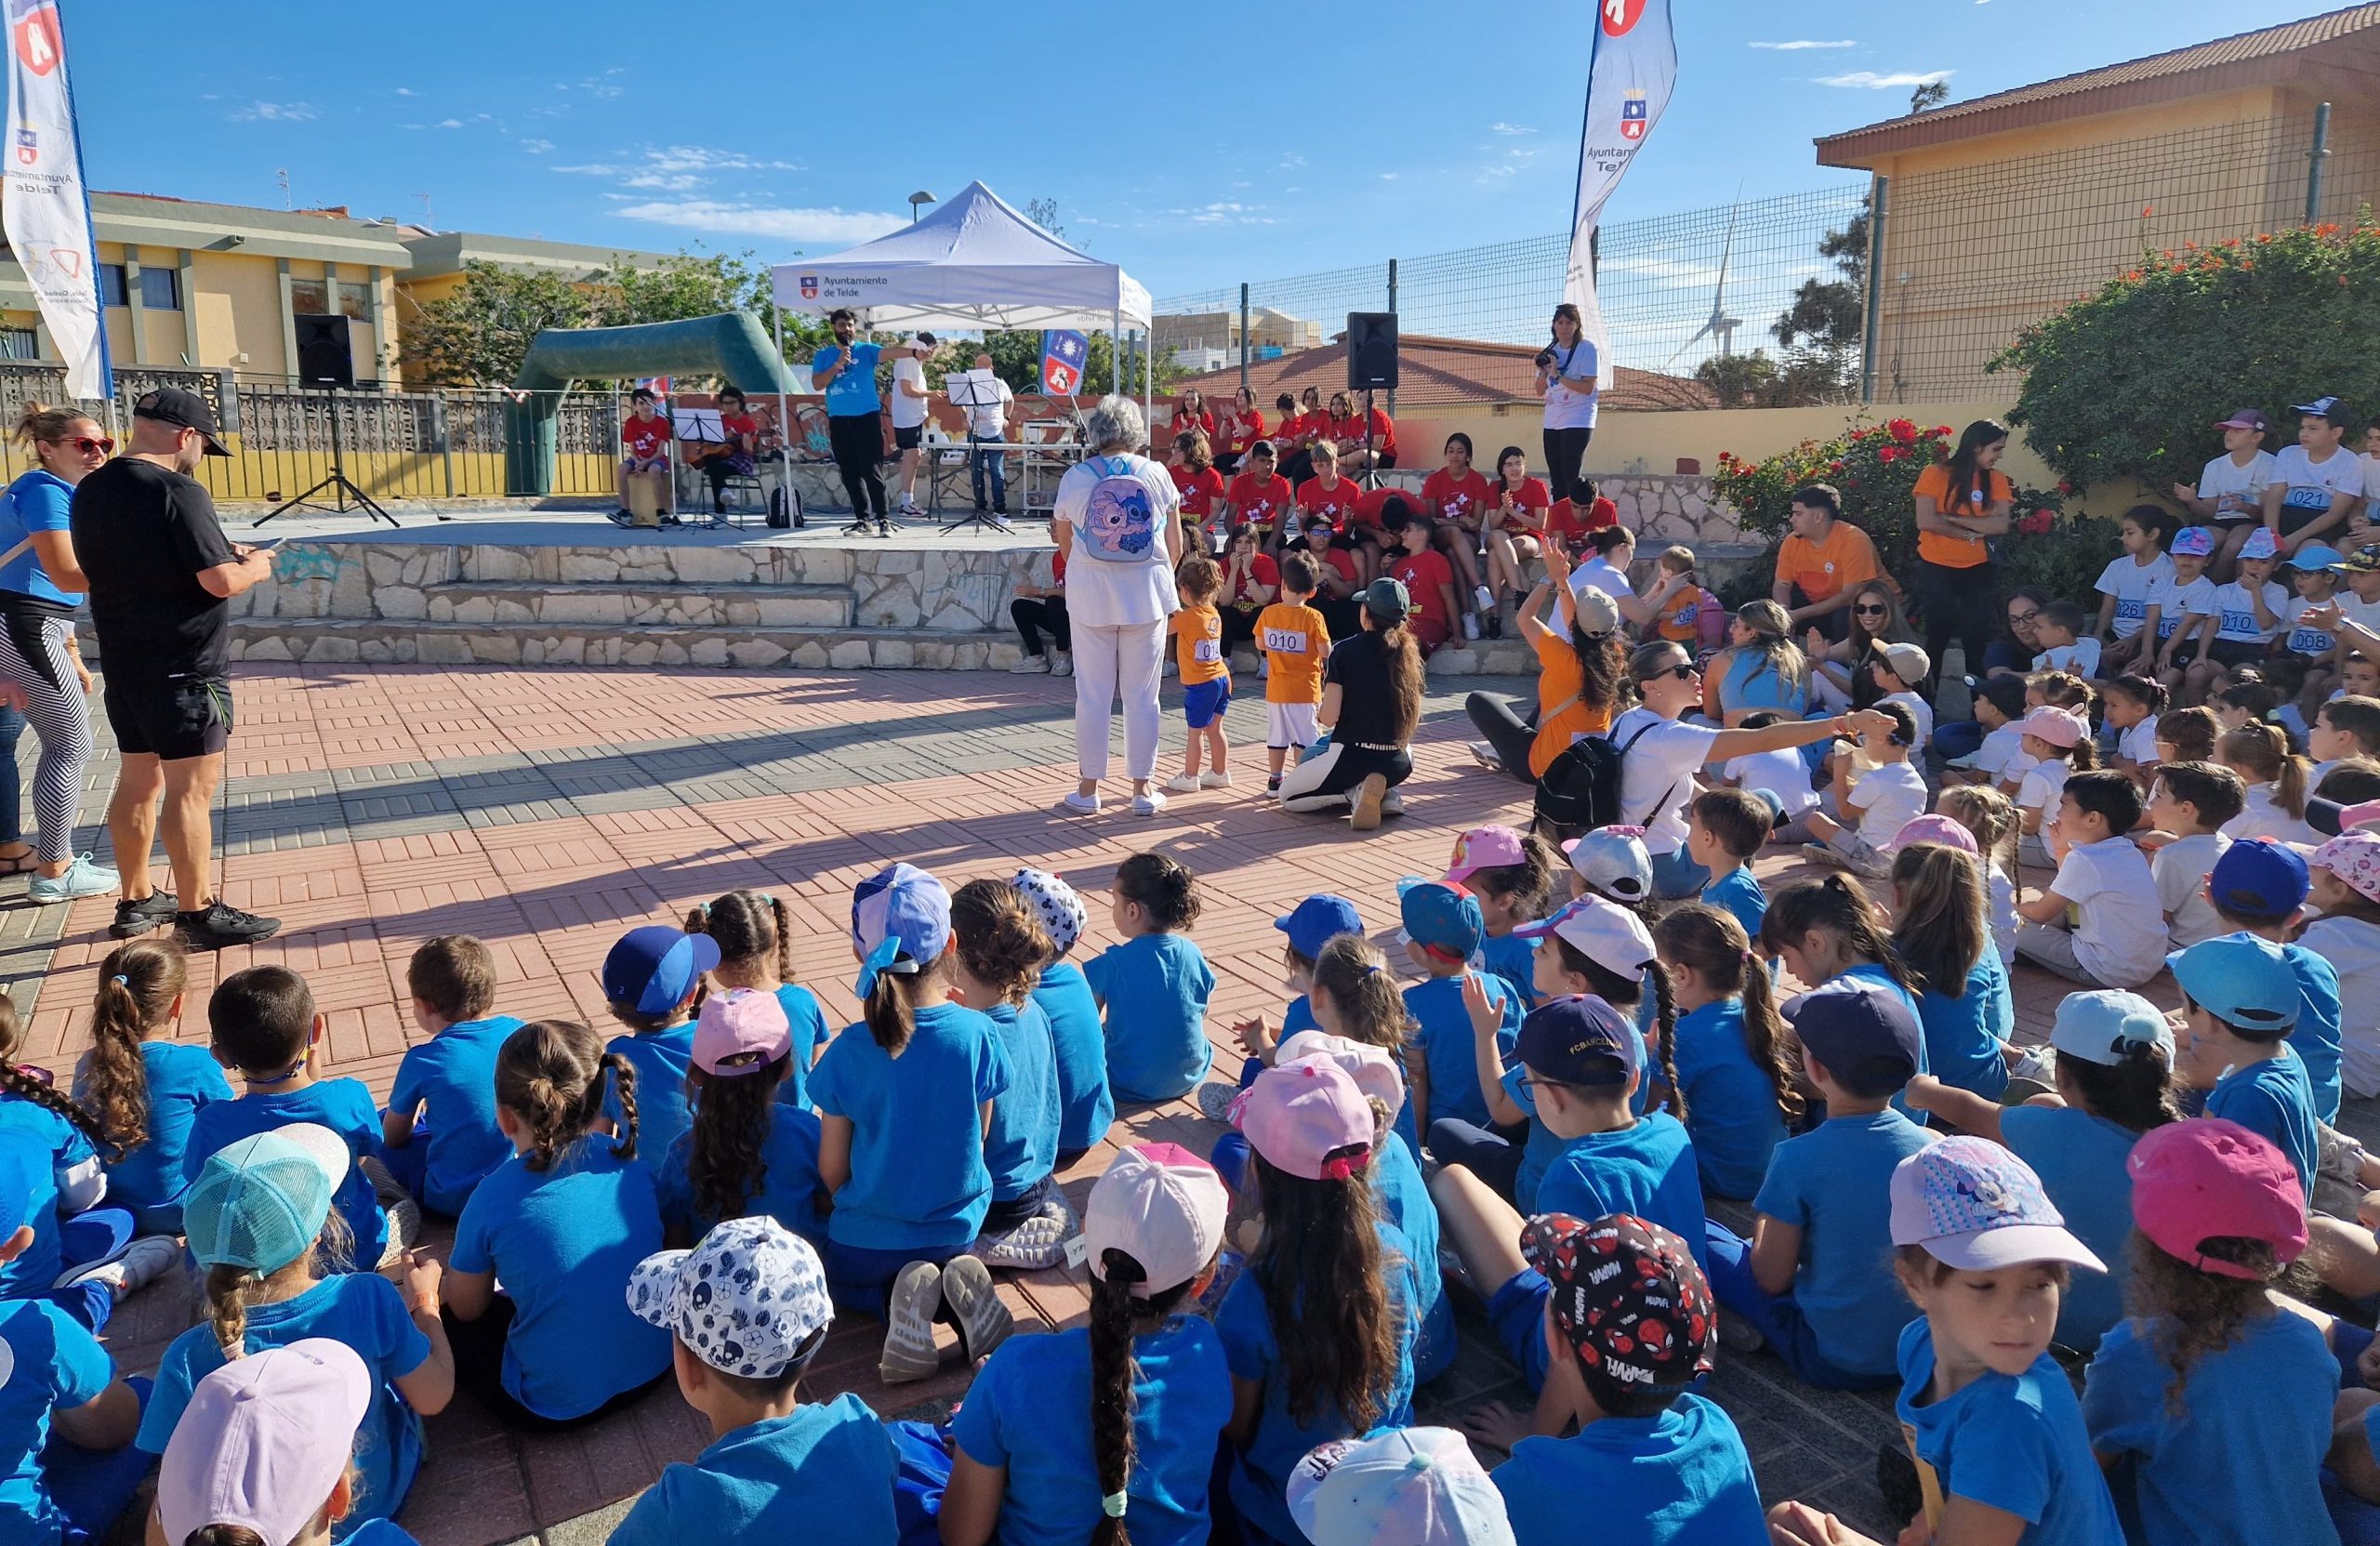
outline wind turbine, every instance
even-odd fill
[[[1734,332],[1743,321],[1727,313],[1724,299],[1725,285],[1732,250],[1732,239],[1740,207],[1740,195],[1731,207],[1714,293],[1712,311],[1701,327],[1684,343],[1664,366],[1665,370],[1696,343],[1707,337],[1716,338],[1720,356],[1731,356]]]

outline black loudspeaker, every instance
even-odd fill
[[[320,388],[353,389],[355,382],[350,319],[343,315],[298,313],[293,317],[297,353],[297,375],[301,384]]]
[[[1398,384],[1398,339],[1396,312],[1349,312],[1347,322],[1348,390],[1395,390]]]

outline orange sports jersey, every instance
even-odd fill
[[[640,460],[651,460],[662,456],[671,433],[671,420],[658,416],[648,421],[632,416],[622,423],[621,439],[631,456]]]
[[[1330,644],[1323,614],[1309,606],[1276,601],[1263,610],[1256,622],[1256,642],[1264,652],[1268,664],[1265,698],[1268,703],[1318,704],[1322,697],[1325,668]]]
[[[1699,587],[1687,585],[1673,595],[1658,626],[1659,637],[1672,641],[1693,643],[1699,636],[1699,618],[1704,593]]]
[[[1179,676],[1184,687],[1229,677],[1222,641],[1222,626],[1219,613],[1213,605],[1184,604],[1171,618],[1168,628],[1176,641]]]

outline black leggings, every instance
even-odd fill
[[[882,459],[880,416],[875,413],[829,416],[830,445],[855,518],[870,516],[883,521],[887,514],[886,489],[879,469]]]
[[[1911,589],[1924,614],[1925,647],[1936,681],[1942,672],[1949,642],[1955,636],[1964,646],[1966,671],[1976,672],[1985,649],[2003,627],[1998,570],[1993,563],[1953,569],[1920,560],[1914,562]]]
[[[1413,768],[1409,750],[1382,751],[1334,742],[1315,758],[1299,762],[1285,771],[1280,796],[1287,809],[1297,810],[1296,800],[1346,796],[1368,777],[1377,773],[1393,787],[1408,779]]]
[[[1552,496],[1557,500],[1567,498],[1579,474],[1593,430],[1592,427],[1580,429],[1544,429],[1543,446]]]
[[[1027,655],[1038,657],[1044,653],[1040,634],[1046,630],[1059,652],[1069,653],[1071,649],[1071,631],[1064,596],[1020,598],[1011,601],[1011,614]]]
[[[1530,768],[1530,756],[1537,733],[1536,726],[1520,717],[1519,708],[1534,708],[1529,704],[1513,705],[1500,695],[1474,692],[1467,696],[1464,707],[1472,721],[1495,750],[1507,774],[1532,786],[1537,781]]]
[[[501,1374],[509,1332],[518,1308],[509,1295],[496,1293],[478,1319],[464,1322],[442,1306],[441,1315],[454,1355],[456,1384],[475,1398],[500,1425],[521,1432],[551,1434],[588,1425],[629,1406],[672,1377],[668,1367],[652,1381],[615,1395],[589,1412],[568,1419],[551,1419],[528,1408],[503,1388]]]
[[[1236,643],[1253,643],[1256,636],[1256,624],[1263,612],[1262,608],[1245,610],[1236,605],[1226,605],[1220,609],[1223,648],[1227,651]]]

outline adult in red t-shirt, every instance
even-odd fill
[[[1458,431],[1448,435],[1444,447],[1444,465],[1426,478],[1421,488],[1422,500],[1434,521],[1433,544],[1451,561],[1461,577],[1462,597],[1466,609],[1476,608],[1475,593],[1482,584],[1486,547],[1484,522],[1491,493],[1488,479],[1475,469],[1474,444],[1467,433]]]
[[[1408,621],[1425,657],[1453,639],[1460,613],[1453,566],[1430,544],[1430,522],[1426,515],[1415,513],[1404,528],[1405,548],[1389,555],[1385,573],[1406,586],[1414,609]]]
[[[1599,494],[1593,480],[1582,477],[1574,485],[1570,496],[1553,504],[1547,515],[1546,529],[1549,537],[1560,542],[1574,562],[1587,550],[1593,532],[1618,526],[1616,503]]]
[[[1388,415],[1377,406],[1374,392],[1365,390],[1360,409],[1334,427],[1342,453],[1342,464],[1353,473],[1394,469],[1397,464],[1397,448],[1394,423]]]
[[[1258,408],[1252,389],[1241,387],[1236,393],[1234,405],[1220,420],[1220,438],[1216,466],[1228,474],[1239,471],[1247,454],[1256,442],[1266,435],[1266,418]]]
[[[1541,556],[1546,516],[1552,502],[1544,482],[1527,475],[1527,453],[1517,446],[1507,446],[1499,454],[1496,481],[1491,483],[1488,509],[1488,587],[1499,603],[1508,593],[1516,606],[1531,588],[1527,565]],[[1491,637],[1501,637],[1500,612],[1485,620],[1484,626]]]

